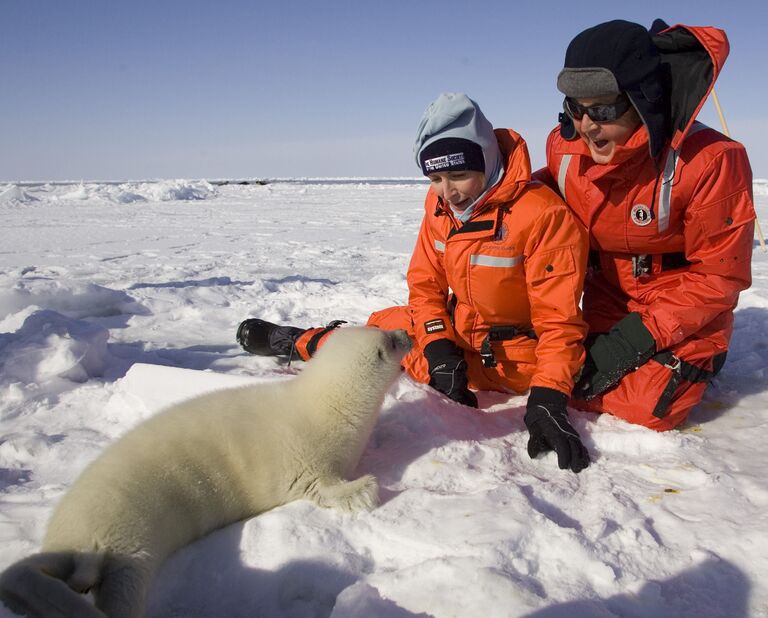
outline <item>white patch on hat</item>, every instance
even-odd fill
[[[424,166],[428,173],[458,166],[465,165],[465,156],[463,152],[459,152],[429,159],[424,161]]]

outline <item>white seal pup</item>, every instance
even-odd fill
[[[113,444],[85,469],[52,513],[41,552],[10,566],[0,578],[0,598],[14,611],[47,618],[136,618],[143,615],[148,588],[158,567],[174,551],[213,530],[300,498],[307,498],[322,506],[350,510],[374,508],[378,501],[378,485],[373,475],[346,481],[357,464],[372,431],[386,392],[401,373],[400,362],[412,345],[406,331],[385,331],[373,328],[354,327],[337,330],[297,377],[281,382],[218,390],[172,406],[137,426]],[[96,606],[80,593],[92,591]]]

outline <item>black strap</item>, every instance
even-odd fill
[[[692,263],[687,260],[683,252],[675,252],[671,253],[665,253],[661,254],[661,270],[663,271],[674,270],[688,266]]]
[[[459,228],[454,228],[448,233],[448,238],[450,238],[457,234],[468,233],[483,231],[488,231],[494,229],[494,221],[490,220],[484,220],[482,221],[472,221],[468,222]]]
[[[682,361],[669,351],[665,351],[654,356],[653,359],[667,367],[671,370],[669,379],[657,402],[652,415],[661,419],[667,415],[669,406],[673,395],[679,384],[682,378]]]
[[[633,274],[635,278],[650,274],[652,273],[652,264],[654,260],[660,260],[660,269],[662,272],[684,268],[692,263],[686,259],[684,252],[672,252],[671,253],[655,254],[640,254],[631,256],[633,265]]]
[[[630,254],[633,264],[633,273],[636,278],[648,274],[652,273],[652,261],[655,259],[660,259],[662,272],[683,268],[691,265],[691,263],[685,256],[684,252],[669,252],[671,253],[653,254]],[[588,253],[588,267],[590,270],[597,271],[601,270],[600,257],[600,251],[593,249]]]
[[[313,335],[307,345],[307,352],[310,357],[314,356],[320,341],[325,334],[337,328],[342,324],[347,322],[343,320],[335,320],[331,322],[324,328]]]
[[[671,370],[670,378],[654,408],[653,415],[658,418],[664,418],[667,414],[673,395],[679,384],[683,380],[692,383],[700,383],[709,382],[720,370],[724,363],[727,352],[719,353],[713,357],[713,370],[708,370],[687,362],[674,355],[671,351],[666,350],[654,355],[653,359]]]
[[[533,329],[529,329],[525,331],[515,326],[497,325],[499,326],[491,326],[481,345],[480,354],[484,367],[492,368],[496,366],[497,364],[491,345],[492,341],[501,341],[510,340],[522,335],[532,339],[537,339],[537,335]]]
[[[593,249],[588,252],[588,267],[590,270],[597,271],[601,270],[600,254],[598,250]]]
[[[449,318],[452,324],[454,323],[454,318],[456,307],[458,303],[458,300],[455,293],[451,293],[446,304],[447,311],[449,316]]]

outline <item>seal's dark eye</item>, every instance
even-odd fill
[[[376,351],[378,352],[378,356],[380,360],[384,360],[385,358],[383,350],[380,348]]]

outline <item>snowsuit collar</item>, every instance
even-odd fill
[[[649,145],[649,136],[647,128],[641,124],[624,145],[615,147],[614,156],[609,164],[597,164],[593,162],[590,151],[586,143],[581,138],[571,141],[561,141],[559,147],[555,149],[558,154],[565,155],[579,155],[579,161],[585,162],[585,167],[581,167],[579,172],[584,174],[592,181],[610,174],[615,170],[625,165],[630,161],[647,161],[649,157],[648,153]]]

